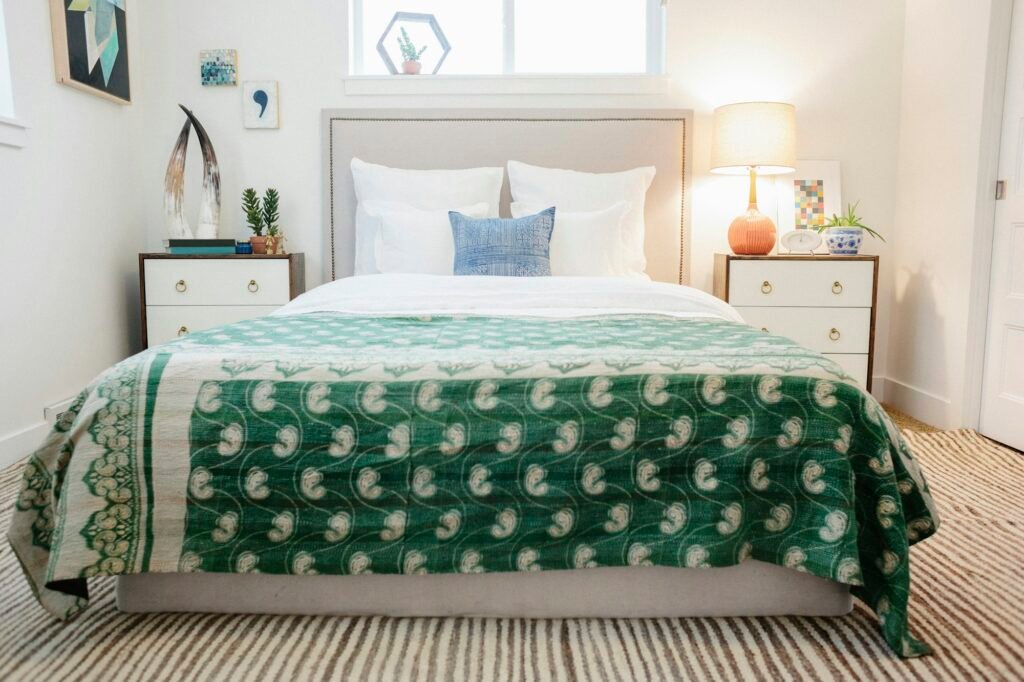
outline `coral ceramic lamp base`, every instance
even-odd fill
[[[732,222],[729,229],[728,236],[730,247],[736,255],[768,255],[776,244],[776,226],[770,218],[760,213],[758,209],[756,190],[757,171],[755,167],[749,167],[749,202],[747,211]]]
[[[728,238],[730,247],[736,255],[768,255],[775,246],[777,233],[775,224],[770,218],[760,213],[754,205],[745,213],[734,220],[729,227]]]

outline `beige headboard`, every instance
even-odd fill
[[[660,109],[523,110],[335,109],[324,111],[325,213],[328,255],[325,276],[331,280],[352,275],[354,263],[354,217],[356,201],[349,164],[353,157],[394,167],[420,169],[446,169],[504,165],[511,159],[536,165],[594,172],[613,172],[648,165],[658,170],[646,199],[646,241],[647,273],[656,281],[687,283],[689,278],[689,196],[692,114],[689,110]],[[508,215],[509,193],[507,177],[502,198],[502,215]]]

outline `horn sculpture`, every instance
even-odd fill
[[[170,238],[183,239],[197,238],[206,239],[216,238],[219,226],[221,202],[219,168],[215,153],[206,131],[190,110],[179,104],[188,118],[181,131],[172,152],[165,177],[165,196],[164,200],[166,225]],[[186,155],[190,132],[194,126],[199,139],[203,160],[204,177],[203,182],[203,192],[197,227],[194,234],[184,214],[184,176]]]

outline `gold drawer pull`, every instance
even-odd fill
[[[189,332],[188,327],[183,325],[178,329],[177,334],[177,336],[180,337],[188,334]]]
[[[250,280],[247,287],[249,292],[254,293],[258,292],[259,288],[258,283],[254,280]]]
[[[839,296],[843,291],[843,286],[841,282],[835,281],[832,286],[832,293]]]
[[[770,333],[768,329],[769,328],[763,327],[761,329],[762,332]]]
[[[762,293],[766,295],[772,293],[773,287],[770,282],[766,280],[762,283],[761,288]]]
[[[187,289],[187,283],[183,279],[178,281],[175,285],[175,289],[179,292],[185,292]]]
[[[837,341],[840,339],[841,335],[838,329],[832,328],[829,333],[829,338],[833,341]]]

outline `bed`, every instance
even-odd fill
[[[335,202],[346,193],[334,167],[349,156],[327,116],[330,280],[271,316],[200,332],[129,358],[104,373],[83,391],[27,465],[9,537],[43,608],[67,620],[87,607],[87,578],[120,575],[119,604],[124,610],[441,615],[591,616],[841,614],[849,610],[851,592],[876,611],[885,640],[903,657],[928,651],[908,629],[909,545],[936,532],[937,518],[924,478],[899,433],[874,399],[825,357],[747,326],[727,304],[676,282],[685,277],[687,151],[684,114],[641,117],[597,131],[632,150],[637,135],[659,143],[655,163],[664,174],[649,207],[664,228],[647,237],[652,281],[604,278],[500,278],[381,274],[346,278],[337,264],[350,261],[352,224]],[[569,128],[537,136],[546,151],[556,138],[578,146],[595,140],[570,138],[580,119],[535,113],[519,119]],[[497,120],[481,114],[464,122],[486,128]],[[398,148],[423,134],[414,127],[404,140],[386,136]],[[452,120],[418,114],[413,124]]]

